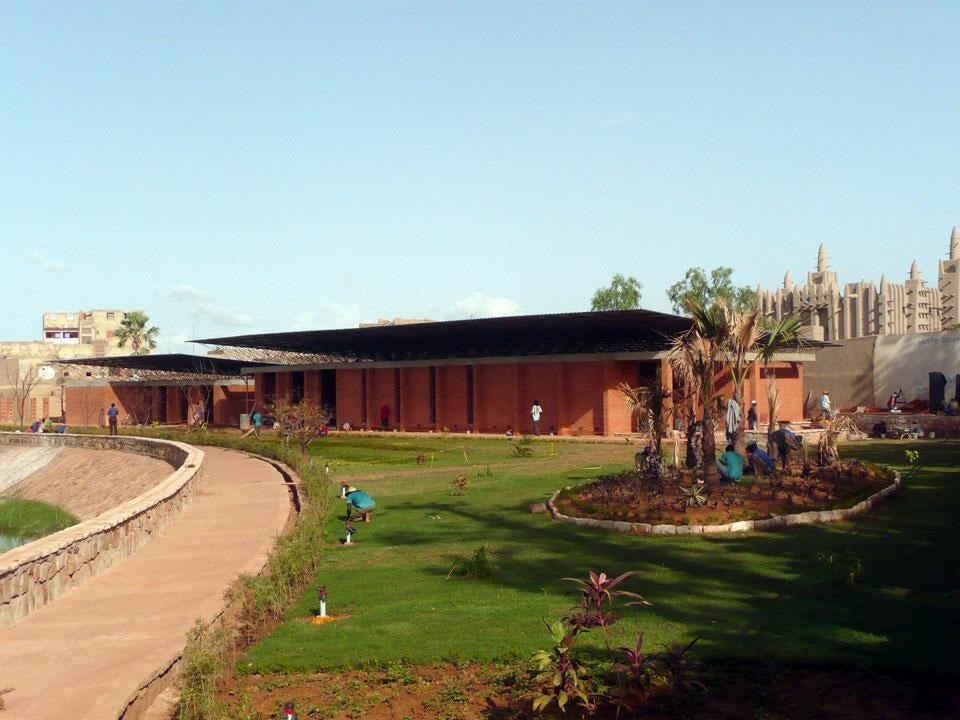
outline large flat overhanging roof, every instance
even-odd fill
[[[194,340],[207,345],[267,349],[324,356],[330,361],[357,361],[400,362],[478,358],[658,352],[667,349],[672,338],[690,327],[690,318],[643,310],[629,310],[504,317],[357,328],[260,334]]]
[[[258,363],[250,361],[203,355],[173,354],[158,354],[156,355],[136,355],[73,359],[56,361],[57,364],[129,369],[143,371],[147,373],[189,375],[205,375],[219,377],[235,377],[241,375],[244,368],[250,368]]]

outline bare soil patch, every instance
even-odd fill
[[[849,507],[891,483],[893,477],[882,470],[853,461],[820,468],[798,468],[799,473],[761,476],[747,475],[738,483],[721,483],[707,490],[687,471],[628,471],[614,475],[601,477],[597,481],[561,492],[555,503],[561,513],[571,516],[642,523],[683,525],[718,524],[810,511]]]
[[[232,705],[237,717],[278,718],[284,702],[293,701],[299,717],[333,720],[434,720],[438,718],[470,720],[502,720],[538,717],[530,711],[530,688],[524,663],[443,665],[420,667],[405,666],[304,675],[259,675],[232,677],[221,688],[220,697]],[[638,714],[621,714],[620,718],[711,720],[919,720],[960,718],[960,691],[946,679],[909,678],[849,670],[716,665],[704,668],[700,676],[706,689],[655,698]],[[611,706],[600,706],[591,717],[614,718],[617,711]],[[569,708],[565,717],[580,718],[587,716]]]

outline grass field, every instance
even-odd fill
[[[639,631],[646,632],[648,648],[670,640],[699,638],[698,655],[704,658],[956,673],[960,591],[954,516],[960,504],[960,442],[876,442],[845,445],[845,454],[903,468],[906,448],[918,448],[922,467],[886,505],[855,522],[796,528],[775,533],[705,537],[636,537],[577,528],[528,511],[529,504],[544,501],[554,490],[633,463],[631,445],[536,441],[530,457],[518,457],[505,440],[355,436],[321,440],[313,450],[319,461],[329,463],[334,476],[370,492],[378,503],[372,524],[357,524],[356,545],[343,547],[343,504],[335,502],[336,517],[329,523],[323,568],[316,583],[271,635],[253,647],[240,662],[240,670],[298,672],[400,661],[481,660],[521,657],[549,644],[542,620],[561,617],[576,601],[563,577],[584,577],[588,571],[638,572],[626,585],[653,603],[652,607],[626,609],[624,620],[610,630],[613,644],[631,644]],[[316,585],[328,588],[328,612],[342,618],[318,627],[307,622],[317,608]],[[859,568],[855,584],[837,583],[837,568]],[[477,576],[475,556],[482,546],[490,568]],[[468,483],[461,495],[452,483],[461,473]],[[601,643],[600,634],[592,633],[587,642]]]
[[[15,496],[7,498],[0,498],[0,535],[25,539],[35,539],[71,526],[80,521],[65,509],[41,501],[24,499]]]

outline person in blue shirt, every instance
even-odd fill
[[[111,403],[110,407],[107,412],[108,419],[109,433],[111,435],[119,435],[118,430],[119,410],[114,403]]]
[[[752,470],[753,474],[760,476],[774,471],[774,462],[764,450],[760,449],[755,441],[751,441],[746,447],[746,458],[748,471]]]
[[[372,497],[366,493],[351,486],[346,489],[346,504],[347,520],[351,519],[356,512],[364,522],[369,522],[371,513],[376,504]]]
[[[733,482],[737,482],[742,479],[744,471],[744,458],[734,450],[733,444],[728,444],[725,451],[716,462],[717,468],[721,476],[721,481]]]
[[[249,429],[240,436],[244,438],[253,433],[258,440],[260,439],[260,429],[263,423],[262,414],[258,409],[255,409],[250,419],[251,423]]]

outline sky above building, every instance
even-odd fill
[[[736,284],[777,288],[787,269],[802,283],[822,241],[841,280],[905,281],[915,257],[926,280],[936,282],[936,261],[946,256],[951,227],[960,223],[960,94],[958,88],[960,4],[952,2],[672,3],[558,2],[7,3],[0,5],[0,240],[6,301],[0,308],[0,340],[40,339],[42,311],[142,307],[161,330],[159,351],[181,351],[186,339],[257,332],[348,327],[386,316],[453,318],[580,311],[615,272],[636,276],[643,285],[642,307],[669,312],[666,289],[691,267],[733,266]]]

